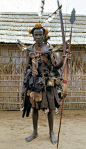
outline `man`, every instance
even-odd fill
[[[33,29],[29,30],[29,33],[32,34],[35,41],[35,44],[32,45],[27,48],[26,57],[26,65],[24,78],[23,89],[23,94],[21,95],[25,96],[24,101],[24,105],[23,118],[25,113],[27,110],[27,114],[25,115],[29,116],[30,108],[33,108],[33,112],[32,116],[33,120],[33,131],[32,135],[26,138],[27,143],[28,142],[32,140],[38,136],[37,128],[38,124],[38,110],[43,109],[43,110],[48,109],[49,109],[48,116],[49,132],[51,141],[54,145],[57,141],[57,140],[54,135],[53,128],[53,110],[55,110],[55,108],[59,108],[60,104],[59,103],[57,89],[58,82],[57,79],[58,75],[58,71],[57,70],[61,68],[63,64],[63,58],[62,58],[60,63],[58,64],[56,64],[54,57],[52,52],[53,48],[51,45],[48,45],[43,42],[45,37],[47,37],[48,33],[48,30],[43,27],[42,26],[40,23],[36,23]],[[28,105],[30,106],[27,106]]]

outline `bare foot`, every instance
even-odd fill
[[[50,137],[52,144],[56,144],[57,142],[57,140],[54,135],[54,132],[51,132],[50,135]]]
[[[32,132],[34,133],[30,136],[26,138],[25,137],[26,142],[29,142],[35,138],[38,137],[38,134],[34,132]]]

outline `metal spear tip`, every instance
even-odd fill
[[[71,17],[70,20],[71,24],[73,24],[75,20],[75,10],[74,7],[71,13]]]

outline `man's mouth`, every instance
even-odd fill
[[[41,40],[36,40],[37,43],[41,43]]]

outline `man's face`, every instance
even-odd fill
[[[35,29],[33,35],[34,39],[38,45],[41,45],[43,42],[43,35],[44,37],[43,33],[43,29]]]

